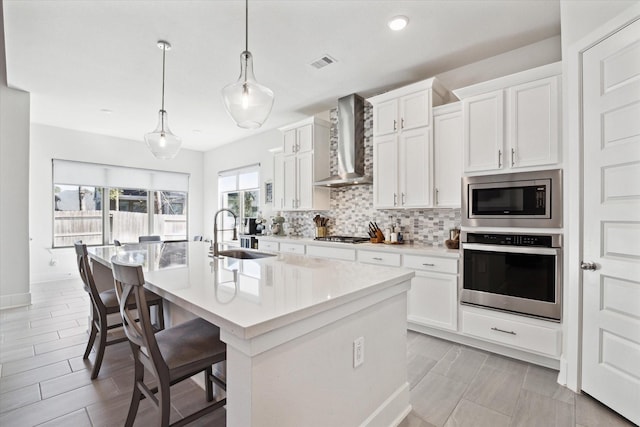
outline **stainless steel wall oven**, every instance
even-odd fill
[[[558,234],[499,234],[463,231],[461,235],[463,265],[460,300],[464,304],[475,305],[558,321],[561,321],[562,269],[562,236]]]
[[[506,174],[466,177],[462,179],[462,226],[497,227],[514,227],[557,228],[562,226],[562,171],[558,169],[530,172],[523,172]]]

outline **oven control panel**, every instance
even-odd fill
[[[536,235],[514,234],[470,233],[466,233],[466,243],[476,243],[496,245],[517,246],[550,247],[554,247],[554,235]]]

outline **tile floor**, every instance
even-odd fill
[[[91,359],[85,362],[82,358],[87,339],[86,328],[89,302],[78,279],[32,285],[32,306],[0,311],[0,426],[122,426],[126,417],[132,385],[132,359],[127,342],[108,347],[98,380],[90,381]],[[409,331],[407,344],[409,377],[413,410],[402,423],[402,427],[458,426],[560,426],[583,427],[608,426],[632,426],[627,421],[586,395],[577,395],[556,384],[554,371]],[[194,382],[186,381],[172,389],[172,423],[205,403],[204,392]],[[147,401],[142,401],[135,426],[154,425],[154,412]],[[223,410],[190,424],[196,426],[225,426]]]

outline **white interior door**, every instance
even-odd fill
[[[640,20],[630,24],[586,51],[583,56],[584,211],[583,283],[583,316],[582,389],[635,423],[640,424]]]

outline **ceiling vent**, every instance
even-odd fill
[[[320,69],[326,66],[334,63],[337,62],[336,60],[327,54],[324,55],[310,64],[313,68]]]

